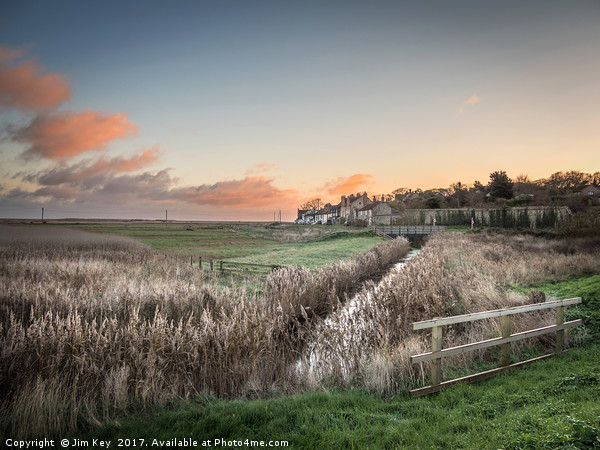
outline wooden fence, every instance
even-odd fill
[[[432,225],[410,226],[375,225],[374,230],[376,233],[380,232],[392,237],[402,236],[407,237],[420,237],[427,236],[433,233],[447,230],[447,226]]]
[[[245,263],[232,261],[223,260],[203,259],[202,257],[198,257],[197,265],[202,270],[225,272],[231,272],[247,274],[262,274],[274,271],[282,267],[281,265]],[[190,264],[195,265],[194,257],[190,255]]]
[[[431,351],[422,354],[411,356],[411,363],[417,363],[431,361],[431,385],[410,391],[412,397],[420,396],[439,391],[450,385],[460,382],[478,381],[529,363],[552,356],[551,354],[512,364],[510,360],[510,343],[516,341],[549,333],[556,332],[556,353],[563,352],[565,340],[565,330],[582,324],[581,319],[564,322],[564,308],[570,305],[581,303],[581,298],[570,299],[551,301],[510,308],[428,320],[413,323],[413,330],[432,329],[432,339]],[[502,345],[500,367],[495,369],[447,381],[442,381],[441,361],[443,357],[455,355],[499,345]],[[442,326],[461,323],[495,317],[500,317],[502,336],[482,341],[444,349],[442,347]],[[545,309],[556,308],[556,324],[522,332],[511,334],[511,315]]]

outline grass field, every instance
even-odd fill
[[[126,222],[112,223],[97,223],[69,225],[71,227],[86,231],[126,236],[141,242],[158,252],[200,256],[204,259],[223,259],[246,263],[284,265],[299,265],[310,268],[316,268],[334,262],[350,259],[357,254],[366,252],[376,244],[383,241],[380,237],[360,229],[337,226],[269,226],[262,224],[244,224],[176,223],[166,226],[160,223],[150,223]]]

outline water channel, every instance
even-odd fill
[[[308,373],[313,376],[318,376],[317,372],[322,371],[327,365],[327,355],[323,354],[321,349],[341,346],[342,354],[352,346],[359,345],[359,336],[366,325],[360,315],[361,309],[367,307],[374,295],[376,296],[381,287],[390,282],[393,276],[401,272],[409,260],[419,254],[421,248],[411,248],[405,257],[394,265],[380,280],[373,289],[364,289],[358,292],[343,305],[341,309],[335,312],[335,320],[330,317],[324,320],[322,326],[326,329],[321,333],[316,334],[322,338],[328,336],[343,336],[342,342],[331,343],[322,341],[309,343],[306,348],[306,356],[297,361],[296,368],[297,373]],[[349,367],[346,367],[342,372],[343,377],[349,373]]]

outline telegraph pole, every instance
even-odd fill
[[[41,219],[43,223],[44,217],[44,209],[42,206],[41,210],[42,208],[42,214]]]
[[[168,210],[165,210],[165,228],[167,228],[168,216]]]

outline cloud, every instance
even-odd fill
[[[0,104],[17,108],[24,111],[39,111],[56,107],[71,98],[71,91],[67,81],[63,75],[54,73],[45,74],[43,68],[36,65],[34,57],[27,60],[21,60],[25,55],[25,51],[12,49],[4,46],[0,46]]]
[[[134,167],[130,162],[143,160],[150,161],[156,156],[157,149],[151,149],[133,158],[125,159],[98,160],[94,163],[86,162],[64,167],[59,167],[41,174],[28,176],[28,181],[37,184],[39,188],[33,191],[15,190],[9,195],[0,196],[9,199],[18,198],[29,201],[43,199],[83,204],[126,205],[136,206],[155,204],[185,204],[210,206],[222,209],[233,209],[248,211],[258,211],[273,208],[281,208],[298,202],[298,192],[291,189],[281,189],[273,184],[273,180],[260,176],[248,176],[239,180],[230,180],[196,186],[177,187],[178,179],[171,177],[168,168],[155,173],[147,172],[132,174],[117,172]]]
[[[375,177],[371,174],[355,174],[346,178],[341,177],[327,183],[324,187],[328,194],[333,195],[342,195],[354,193],[374,183]]]
[[[107,158],[103,156],[93,162],[89,160],[80,162],[69,166],[64,165],[60,165],[44,172],[36,174],[29,174],[21,178],[25,181],[32,182],[47,186],[65,184],[97,183],[96,178],[100,176],[136,171],[152,164],[158,160],[160,153],[156,145],[138,155],[127,158],[118,157],[116,158]]]
[[[93,150],[103,150],[110,141],[137,135],[137,125],[127,119],[126,114],[105,114],[88,110],[81,113],[63,112],[36,116],[28,126],[16,129],[8,129],[12,141],[24,143],[30,146],[24,153],[24,157],[43,157],[51,159],[62,159],[72,157]]]
[[[168,200],[172,197],[171,188],[176,184],[178,180],[170,176],[169,169],[163,169],[156,173],[146,172],[134,175],[124,175],[107,177],[102,183],[80,196],[85,201],[89,202],[98,200],[107,203],[122,205],[130,205],[135,206],[152,203],[161,202]]]
[[[260,176],[248,176],[241,180],[221,181],[211,185],[203,185],[195,187],[178,189],[172,192],[172,197],[191,203],[202,205],[211,205],[229,208],[256,209],[262,209],[272,207],[281,207],[296,201],[298,194],[296,190],[287,189],[282,190],[273,185],[273,180]]]
[[[458,113],[458,114],[462,114],[464,110],[465,107],[469,105],[473,105],[479,103],[480,100],[476,93],[474,94],[466,100],[462,102],[462,103],[459,108]]]
[[[251,175],[268,172],[269,171],[274,169],[278,166],[274,163],[270,163],[264,162],[266,163],[260,163],[256,164],[253,168],[249,169],[245,172],[245,175]]]

